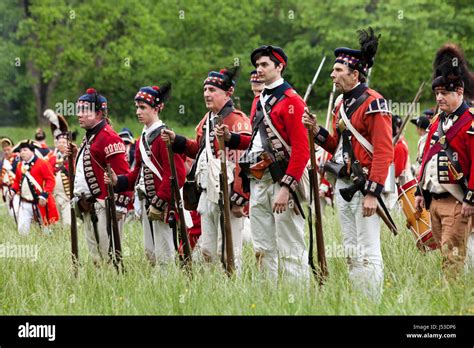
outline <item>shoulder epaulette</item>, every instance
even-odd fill
[[[469,130],[468,129],[467,134],[474,135],[474,119],[471,124],[471,126]]]
[[[391,114],[391,112],[389,109],[387,101],[383,98],[377,98],[370,103],[368,108],[367,109],[366,114],[379,113],[388,114],[386,113]]]

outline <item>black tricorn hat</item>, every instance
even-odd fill
[[[428,117],[424,116],[420,116],[416,118],[410,120],[411,123],[418,127],[426,130],[429,126],[430,125],[430,121]]]
[[[28,139],[26,139],[21,141],[12,149],[14,153],[15,152],[21,152],[19,151],[23,148],[28,148],[32,151],[33,151],[37,148],[40,148],[40,145],[36,142],[32,140]]]

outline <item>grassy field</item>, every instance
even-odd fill
[[[81,265],[77,280],[72,273],[69,231],[59,225],[55,226],[51,235],[46,235],[35,227],[28,236],[22,237],[16,232],[14,220],[8,216],[4,205],[0,209],[0,266],[0,299],[0,315],[44,315],[48,314],[95,315],[276,315],[446,315],[474,315],[474,274],[465,275],[454,285],[444,285],[439,270],[441,261],[439,252],[423,254],[417,250],[409,232],[403,229],[399,236],[393,237],[385,227],[382,231],[382,249],[385,266],[384,294],[380,304],[371,303],[352,290],[349,283],[344,259],[339,253],[341,242],[341,230],[334,210],[328,207],[324,216],[325,239],[330,277],[324,287],[320,288],[313,284],[309,288],[280,279],[278,284],[267,282],[259,277],[251,245],[246,244],[244,248],[244,268],[241,276],[231,279],[225,275],[220,264],[209,266],[194,264],[192,280],[178,267],[171,266],[165,269],[159,267],[151,268],[145,260],[142,243],[142,233],[138,220],[126,223],[123,244],[124,261],[126,273],[119,276],[111,265],[96,269],[88,257],[82,228],[78,227]],[[25,246],[38,249],[37,255],[29,254],[19,258],[5,252],[6,248]],[[402,219],[397,217],[397,226],[404,226]]]

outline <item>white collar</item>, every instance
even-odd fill
[[[145,126],[144,125],[143,131],[148,137],[152,132],[158,128],[163,125],[163,124],[162,120],[158,120],[158,121],[154,123],[150,126],[149,127]]]
[[[283,84],[284,83],[284,79],[283,78],[279,78],[281,79],[278,79],[272,83],[268,85],[265,85],[265,89],[273,89]]]

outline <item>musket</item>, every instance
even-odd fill
[[[70,227],[71,241],[71,252],[74,271],[74,275],[77,277],[78,276],[79,256],[78,247],[77,224],[75,211],[74,206],[74,172],[75,174],[74,165],[75,165],[73,155],[72,135],[71,132],[68,132],[68,144],[70,155],[68,155],[68,177],[70,190],[69,194],[70,202],[70,207],[71,223]]]
[[[333,82],[332,86],[332,90],[329,97],[329,101],[327,111],[325,126],[325,129],[332,133],[330,125],[330,123],[332,112],[334,100],[335,90],[336,92],[335,85]],[[323,167],[327,159],[328,153],[329,152],[325,151],[323,157],[323,159],[321,163],[321,167]]]
[[[411,117],[415,107],[415,105],[418,101],[421,96],[422,91],[425,84],[424,80],[420,85],[420,86],[411,104],[407,114],[398,132],[393,139],[393,143],[394,145],[397,143],[401,136],[406,125]]]
[[[366,83],[367,87],[369,87],[371,74],[372,70],[372,66],[371,68],[369,68],[367,76]]]
[[[227,160],[224,136],[218,136],[219,152],[221,166],[220,175],[220,192],[219,199],[221,207],[221,227],[223,234],[223,243],[225,243],[225,270],[228,275],[231,276],[235,269],[233,244],[232,231],[230,217],[230,200],[228,188],[227,165]],[[223,122],[221,114],[218,117],[218,124],[222,125]]]
[[[313,87],[318,77],[326,59],[326,57],[324,56],[314,76],[312,81],[308,86],[303,99],[305,102],[305,104]]]
[[[112,236],[108,236],[112,238],[112,240],[114,253],[113,258],[114,264],[118,272],[120,272],[120,267],[123,274],[124,268],[122,257],[121,244],[118,224],[116,208],[115,201],[115,196],[112,181],[107,186],[106,208],[110,216],[110,220],[106,223],[111,224],[112,230]],[[108,162],[107,167],[107,174],[109,178],[112,178],[111,166]]]
[[[170,141],[168,141],[166,145],[167,146],[168,158],[170,166],[170,173],[171,191],[172,201],[169,208],[170,212],[169,213],[170,225],[174,224],[173,230],[179,229],[179,238],[181,239],[183,248],[183,254],[182,256],[178,249],[179,256],[183,266],[191,273],[192,268],[192,260],[191,249],[186,226],[184,212],[183,203],[179,188],[176,168],[174,159],[174,155]],[[179,220],[177,225],[176,222],[175,210],[177,210]]]
[[[315,152],[314,135],[312,130],[308,130],[308,134],[310,151],[310,165],[309,172],[311,192],[310,197],[310,201],[308,205],[309,233],[310,237],[309,258],[309,264],[315,277],[321,286],[328,275],[328,272],[325,253],[323,230],[322,223],[322,215],[319,197],[319,183]],[[318,268],[314,265],[313,256],[313,238],[312,215],[312,205],[311,198],[313,198],[315,206],[315,216],[316,244],[317,250]],[[315,74],[313,79],[306,92],[304,99],[305,103],[312,87],[316,81],[323,65],[326,57],[323,57],[319,67]]]
[[[365,190],[365,185],[366,179],[362,168],[360,162],[357,160],[351,163],[353,175],[352,181],[353,179],[354,184],[345,188],[339,190],[342,198],[348,202],[350,202],[357,191],[361,191],[364,196],[368,193]],[[389,229],[394,235],[398,235],[398,230],[385,205],[381,197],[377,197],[378,202],[376,210],[377,215],[379,215]]]
[[[11,192],[9,188],[7,192],[7,193],[9,196],[9,208],[12,210],[14,219],[16,226],[18,226],[17,215],[15,211],[14,202],[13,203],[14,197],[14,196]]]

